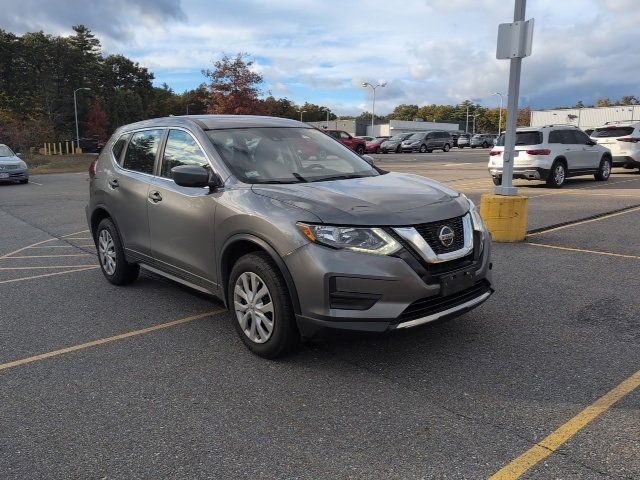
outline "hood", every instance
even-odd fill
[[[7,164],[17,164],[21,162],[22,161],[20,157],[15,156],[11,156],[9,157],[0,157],[0,165]]]
[[[380,176],[330,181],[290,184],[257,184],[252,187],[254,193],[266,196],[311,212],[317,216],[326,224],[381,226],[394,225],[412,225],[460,216],[468,211],[468,202],[459,193],[442,184],[418,175],[394,173],[388,173]]]

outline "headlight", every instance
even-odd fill
[[[384,255],[388,255],[397,252],[402,247],[399,243],[382,229],[378,228],[342,227],[338,226],[306,224],[298,222],[297,225],[301,232],[312,242],[338,249],[347,249],[360,252]]]
[[[480,214],[479,210],[471,200],[467,197],[465,197],[469,203],[470,209],[470,213],[474,230],[482,232],[486,231],[486,225]]]
[[[24,161],[20,161],[19,164],[20,168],[27,169],[27,165]]]

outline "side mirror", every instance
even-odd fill
[[[22,154],[18,152],[14,155],[17,155],[15,156],[21,158],[22,156]]]
[[[594,146],[598,143],[597,142],[593,140],[589,140],[585,143],[590,146]]]
[[[201,188],[208,187],[214,189],[222,186],[221,180],[217,174],[211,174],[209,170],[201,166],[193,165],[181,165],[172,168],[171,171],[172,178],[177,185],[185,187]]]

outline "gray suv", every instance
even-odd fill
[[[484,302],[491,294],[490,236],[475,206],[462,194],[425,177],[383,171],[335,140],[301,122],[270,117],[205,115],[154,119],[118,128],[90,169],[90,199],[86,212],[104,276],[113,284],[124,285],[135,281],[141,267],[193,288],[218,296],[233,313],[233,322],[242,341],[256,354],[272,359],[293,347],[302,338],[309,338],[326,328],[380,332],[401,329],[459,315]]]
[[[401,147],[402,152],[418,152],[423,153],[427,152],[431,153],[435,149],[441,149],[445,152],[448,152],[453,144],[453,139],[450,133],[446,131],[430,131],[426,132],[419,132],[415,133],[402,142]]]

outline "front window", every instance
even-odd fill
[[[349,149],[315,129],[301,128],[268,127],[210,130],[206,132],[221,158],[238,179],[246,183],[291,183],[312,182],[337,179],[376,176],[381,174],[362,158]]]
[[[412,134],[407,140],[412,141],[418,141],[422,139],[424,134],[420,133],[414,133],[416,134]]]
[[[0,145],[0,157],[10,157],[14,156],[14,152],[8,147],[4,145]]]
[[[516,132],[516,139],[515,144],[516,146],[533,145],[537,145],[543,142],[542,136],[542,132],[538,131],[525,131],[523,132]],[[504,146],[505,139],[505,135],[501,134],[496,143],[497,146]]]

